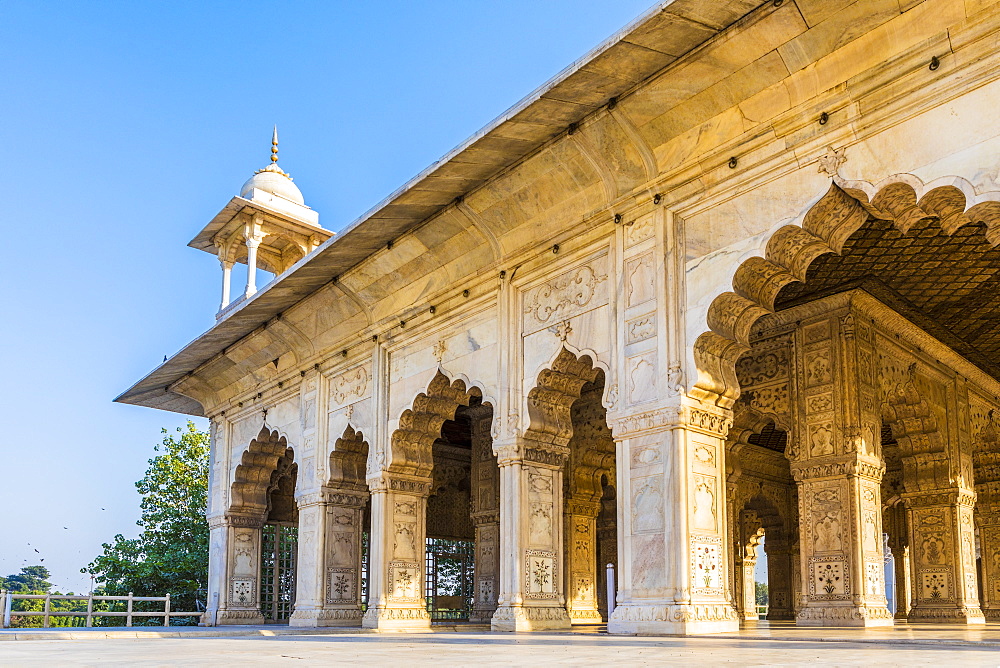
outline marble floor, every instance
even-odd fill
[[[944,627],[910,627],[865,631],[849,629],[800,629],[766,624],[729,636],[685,638],[609,636],[600,632],[560,632],[514,635],[465,630],[402,635],[366,633],[353,630],[301,633],[291,629],[272,629],[276,635],[103,638],[0,643],[0,666],[119,666],[339,665],[398,666],[453,665],[467,666],[546,665],[690,665],[788,666],[793,665],[832,666],[1000,666],[1000,625],[976,631]]]

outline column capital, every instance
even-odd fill
[[[792,462],[790,467],[793,478],[797,482],[829,477],[856,476],[880,481],[885,471],[885,464],[879,459],[853,454],[848,456],[816,458]]]
[[[912,492],[903,492],[900,496],[909,508],[922,507],[947,506],[963,506],[971,508],[976,504],[976,493],[968,489],[953,488],[930,491]]]
[[[425,496],[430,494],[432,480],[426,477],[397,474],[381,471],[367,478],[368,487],[372,493],[385,492],[398,492]]]
[[[585,499],[569,498],[565,500],[565,512],[570,514],[595,518],[600,514],[601,506],[600,501],[592,501],[589,496]]]
[[[507,440],[495,441],[493,447],[498,459],[498,465],[502,467],[518,463],[530,464],[546,468],[561,469],[565,464],[570,453],[570,447],[552,442],[547,442],[532,438],[528,436],[520,436]]]
[[[680,428],[689,429],[719,438],[726,438],[733,422],[733,415],[731,410],[717,406],[704,404],[693,400],[684,400],[683,403],[627,414],[619,413],[608,418],[614,437],[618,440],[639,436],[644,434]]]
[[[223,524],[227,526],[259,529],[263,527],[265,518],[260,515],[248,515],[233,513],[227,513],[222,519]]]
[[[366,489],[324,488],[296,496],[296,503],[300,509],[316,505],[329,505],[345,507],[363,507],[367,501],[369,494]]]

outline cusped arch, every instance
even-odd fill
[[[295,465],[293,449],[287,444],[287,439],[276,430],[272,431],[265,425],[245,450],[237,467],[231,488],[230,505],[230,513],[264,518],[268,511],[268,494],[280,478],[290,472]]]
[[[474,397],[482,399],[482,391],[476,386],[469,387],[460,379],[453,382],[439,370],[430,382],[426,392],[418,394],[411,407],[405,410],[399,418],[399,427],[393,432],[390,443],[391,455],[387,470],[394,473],[424,477],[429,477],[433,468],[432,445],[439,436],[445,420],[453,420],[460,406],[469,406]]]
[[[533,440],[564,447],[568,445],[573,432],[571,410],[572,405],[580,396],[585,385],[596,380],[601,369],[595,367],[592,358],[587,355],[578,357],[563,346],[549,365],[538,373],[536,384],[527,394],[529,424],[525,435]]]
[[[776,230],[768,239],[761,253],[743,261],[734,274],[731,291],[721,293],[712,300],[706,315],[707,330],[695,340],[694,361],[698,376],[690,393],[697,398],[731,408],[740,393],[735,373],[735,363],[748,349],[751,329],[758,319],[774,311],[774,303],[781,289],[792,282],[805,280],[807,270],[814,260],[828,253],[841,254],[849,237],[871,217],[890,222],[904,234],[920,221],[932,218],[940,222],[942,230],[949,235],[968,224],[984,225],[986,240],[993,246],[1000,246],[1000,192],[977,193],[972,184],[961,178],[951,177],[926,184],[913,175],[903,174],[891,177],[875,185],[866,182],[836,180],[825,194],[797,220]]]
[[[336,440],[329,457],[329,472],[328,481],[331,486],[338,489],[355,488],[359,490],[367,490],[366,474],[369,446],[362,432],[356,430],[349,424],[345,429],[343,435]]]
[[[937,419],[932,409],[916,387],[913,381],[915,370],[915,364],[910,367],[908,380],[902,383],[898,383],[888,395],[882,406],[882,421],[891,428],[892,434],[899,445],[901,454],[904,458],[924,454],[944,452],[946,445],[939,432]]]

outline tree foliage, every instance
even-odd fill
[[[135,485],[141,496],[141,517],[137,523],[143,529],[137,538],[127,539],[118,533],[111,543],[102,544],[103,552],[80,572],[92,574],[104,595],[121,596],[132,592],[137,596],[161,596],[171,594],[174,609],[195,610],[195,591],[206,586],[209,546],[209,534],[206,516],[208,486],[209,436],[189,421],[185,428],[177,427],[178,437],[163,429],[164,439],[155,449],[159,454],[150,460],[146,475]]]
[[[755,582],[755,590],[756,604],[759,606],[767,606],[769,603],[769,599],[768,584],[763,582]]]
[[[53,585],[47,581],[51,574],[45,566],[37,565],[22,567],[20,574],[13,574],[0,579],[0,588],[19,594],[44,594],[49,593]]]

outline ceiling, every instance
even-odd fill
[[[928,218],[917,223],[905,234],[888,221],[870,219],[846,241],[842,255],[828,254],[817,258],[808,269],[806,282],[786,285],[776,299],[776,311],[848,288],[862,287],[951,347],[989,374],[1000,380],[1000,249],[992,247],[986,240],[983,225],[966,225],[950,235],[943,232],[936,218]]]

